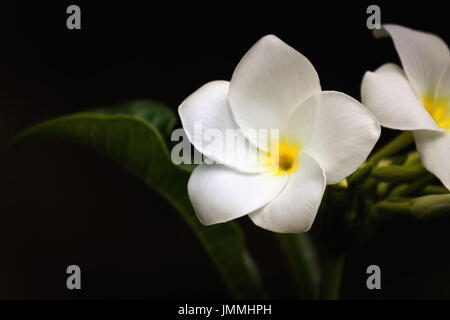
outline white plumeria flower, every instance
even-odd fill
[[[403,70],[395,64],[385,64],[374,72],[367,72],[363,79],[361,91],[362,101],[373,113],[379,120],[382,125],[388,128],[413,131],[418,152],[425,167],[439,178],[446,187],[450,190],[450,54],[447,45],[437,36],[396,25],[385,25],[375,36],[391,35],[403,66]]]
[[[224,222],[248,215],[255,224],[267,230],[284,233],[306,232],[311,227],[319,207],[326,184],[335,184],[354,172],[366,159],[379,137],[380,129],[378,121],[361,103],[342,93],[331,91],[321,91],[318,75],[308,59],[273,35],[268,35],[257,42],[241,60],[234,72],[231,81],[214,81],[206,84],[186,99],[179,107],[179,114],[187,136],[196,149],[209,158],[221,163],[212,165],[201,164],[193,171],[188,184],[188,192],[194,208],[201,222],[206,225]],[[228,146],[224,141],[206,141],[204,136],[194,135],[195,122],[200,122],[204,129],[218,129],[224,132],[228,129],[238,130],[245,138],[245,145]],[[273,142],[256,140],[252,129],[278,130],[280,138],[277,142],[278,154],[276,160],[266,147]],[[242,156],[223,152],[224,148],[236,152],[261,152],[264,161],[245,161]],[[277,169],[273,170],[273,163],[278,163]]]

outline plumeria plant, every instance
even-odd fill
[[[343,93],[322,90],[317,72],[307,58],[275,36],[269,35],[259,40],[240,61],[229,81],[215,81],[205,84],[182,102],[178,109],[182,129],[173,130],[177,119],[169,108],[151,101],[136,101],[113,108],[97,109],[58,118],[39,124],[19,134],[6,149],[28,140],[47,138],[73,141],[98,152],[122,165],[164,197],[178,211],[197,237],[217,268],[233,298],[267,298],[257,265],[247,250],[243,232],[234,220],[247,215],[256,226],[273,232],[285,256],[300,299],[339,299],[342,268],[349,249],[363,241],[382,224],[398,216],[425,219],[437,217],[450,211],[450,77],[450,55],[447,45],[437,36],[395,25],[384,25],[375,36],[391,36],[404,68],[387,63],[374,72],[366,72],[362,82],[361,102]],[[402,130],[393,140],[374,149],[381,132],[380,124],[388,128]],[[312,226],[317,233],[317,244],[313,244],[307,232]]]

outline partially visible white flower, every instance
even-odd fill
[[[364,162],[380,135],[379,123],[362,104],[345,94],[331,91],[321,91],[318,75],[308,59],[273,35],[264,37],[252,47],[239,63],[230,81],[214,81],[206,84],[195,92],[180,105],[179,112],[183,126],[190,141],[202,154],[222,164],[207,165],[203,164],[196,167],[189,180],[188,191],[193,206],[201,222],[207,225],[229,221],[247,214],[256,225],[275,232],[305,232],[311,227],[321,201],[326,184],[335,184],[353,172]],[[229,146],[227,141],[219,140],[206,141],[204,136],[194,134],[195,122],[201,122],[203,128],[219,130],[235,129],[246,138],[237,140],[237,145]],[[267,130],[278,129],[279,137],[278,141],[264,141],[249,133],[262,129]],[[245,161],[256,157],[243,157],[240,153],[262,152],[262,161]],[[276,156],[268,150],[266,146],[275,144],[277,148]]]
[[[395,64],[385,64],[374,72],[367,72],[363,79],[361,91],[362,101],[367,107],[378,119],[382,125],[389,128],[413,131],[418,152],[425,167],[437,176],[446,187],[450,190],[450,53],[446,44],[437,36],[396,25],[384,25],[376,36],[390,35],[402,62],[403,70]]]

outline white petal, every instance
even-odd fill
[[[263,170],[257,160],[257,148],[248,142],[240,130],[235,122],[228,103],[227,97],[229,89],[229,82],[225,81],[214,81],[204,85],[185,100],[179,107],[179,113],[183,127],[189,139],[196,149],[211,159],[221,163],[245,172],[259,172]],[[235,139],[227,139],[232,133],[237,135]]]
[[[264,207],[248,215],[254,223],[260,227],[271,231],[283,233],[294,233],[305,232],[309,230],[316,216],[325,188],[325,177],[323,172],[319,165],[313,158],[302,152],[299,154],[299,168],[289,176],[286,186],[276,198]]]
[[[201,222],[206,225],[224,222],[240,217],[260,208],[275,198],[282,189],[285,184],[287,179],[287,175],[276,176],[261,174],[251,174],[241,173],[225,166],[219,165],[199,165],[194,170],[189,180],[188,187],[188,193],[194,208]]]
[[[430,110],[440,127],[447,131],[450,130],[450,64],[443,74],[439,82],[434,96],[432,101],[428,101]]]
[[[433,94],[442,73],[450,63],[450,54],[447,45],[438,37],[432,34],[414,30],[404,27],[396,25],[383,25],[384,30],[392,37],[394,44],[402,62],[403,68],[417,96],[421,99],[423,95],[429,94]]]
[[[424,130],[414,131],[415,142],[422,161],[423,165],[441,181],[446,188],[450,190],[450,133],[446,132],[436,132]]]
[[[229,98],[231,107],[237,123],[243,129],[256,129],[280,129],[286,122],[291,112],[305,100],[315,93],[320,91],[320,82],[316,71],[308,59],[273,35],[264,37],[256,43],[242,59],[233,74],[230,86]],[[253,136],[248,136],[253,143],[258,143]],[[264,148],[264,143],[258,145]]]
[[[450,102],[450,64],[443,73],[438,85],[436,93],[438,99],[444,99],[448,102]]]
[[[394,64],[385,64],[379,68],[374,72],[366,72],[362,81],[361,94],[362,103],[374,114],[383,126],[394,129],[405,130],[413,130],[422,129],[439,130],[437,124],[426,110],[422,102],[418,99],[401,68]]]
[[[292,114],[289,125],[291,133],[300,144],[301,149],[311,155],[320,165],[325,172],[327,185],[337,183],[352,173],[364,162],[380,136],[381,129],[377,120],[363,105],[354,99],[340,92],[325,91],[315,95],[306,101]]]

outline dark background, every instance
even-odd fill
[[[273,33],[308,57],[319,72],[323,89],[339,90],[359,99],[359,87],[364,72],[398,59],[390,40],[374,40],[366,25],[366,4],[316,2],[307,6],[305,1],[250,4],[226,2],[211,2],[199,6],[170,3],[164,8],[152,2],[88,3],[59,1],[52,4],[40,2],[0,5],[0,145],[4,144],[21,130],[42,120],[94,107],[105,106],[138,98],[149,98],[166,103],[175,110],[183,99],[207,81],[229,79],[239,59],[263,35]],[[173,210],[142,183],[117,165],[76,145],[52,142],[41,142],[22,146],[0,156],[0,299],[37,298],[227,298],[227,293],[217,273],[192,234]],[[346,263],[342,293],[344,298],[450,298],[450,219],[428,222],[397,221],[387,226],[365,244],[351,252]],[[261,269],[271,295],[276,298],[293,297],[293,289],[272,234],[254,226],[245,217],[239,220],[246,232],[249,247]],[[380,4],[383,22],[392,22],[435,33],[448,42],[448,11],[442,2],[408,3]],[[371,264],[380,265],[382,272],[382,291],[367,291],[365,268]],[[66,290],[66,266],[77,263],[82,269],[82,291]],[[66,28],[66,9],[69,4],[79,4],[82,12],[82,30],[72,32]]]

